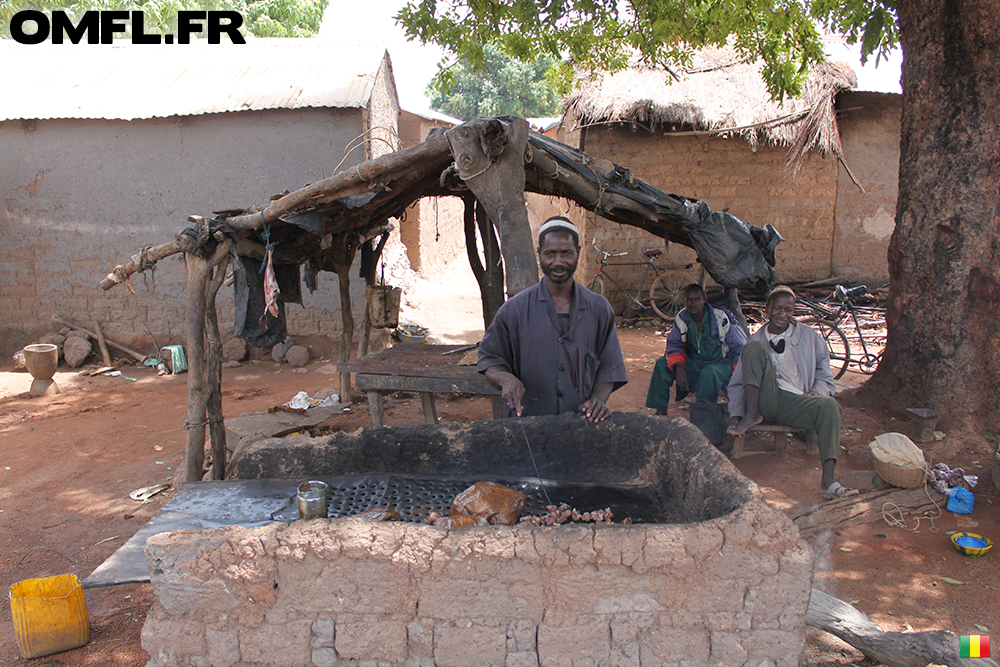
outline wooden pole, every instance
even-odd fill
[[[185,257],[188,273],[186,286],[188,330],[187,339],[188,387],[188,410],[184,425],[187,430],[187,443],[182,482],[196,481],[202,479],[204,460],[204,448],[206,431],[207,391],[204,372],[205,360],[204,344],[205,328],[205,309],[209,262],[195,253],[187,253]]]
[[[357,249],[358,236],[344,234],[334,238],[333,255],[331,259],[338,277],[342,320],[342,331],[340,349],[340,363],[346,363],[351,357],[354,329],[354,322],[350,292],[350,271]],[[351,376],[349,371],[341,371],[339,375],[340,381],[340,395],[341,403],[347,405],[352,401],[351,388]]]
[[[105,366],[111,366],[111,360],[106,341],[103,334],[99,321],[95,320],[93,324],[102,358],[102,360]]]
[[[212,480],[222,480],[225,476],[227,452],[225,430],[221,399],[222,346],[216,306],[216,296],[224,280],[229,258],[227,252],[214,270],[214,275],[208,285],[206,297],[206,309],[208,344],[207,367],[207,388],[208,392],[206,405],[212,456]],[[224,243],[231,245],[231,240]]]
[[[205,348],[206,306],[212,268],[228,256],[232,241],[226,240],[219,244],[211,258],[206,259],[195,252],[186,253],[188,276],[186,289],[188,328],[187,343],[188,381],[188,412],[184,423],[188,432],[186,453],[181,482],[198,481],[203,477],[204,457],[209,391],[206,380]]]

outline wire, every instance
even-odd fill
[[[549,506],[553,504],[549,496],[545,485],[541,478],[533,453],[532,449],[524,428],[522,419],[519,415],[518,422],[521,428],[523,437],[524,437],[532,464],[536,474],[536,478]]]

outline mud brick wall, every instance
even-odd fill
[[[852,172],[864,188],[863,192],[854,184],[845,170],[840,169],[833,258],[833,273],[876,287],[889,281],[887,254],[889,241],[894,228],[898,186],[900,130],[902,95],[863,92],[841,93],[837,105],[845,110],[838,117],[845,159]]]
[[[148,328],[160,345],[185,342],[185,266],[178,256],[161,261],[154,272],[132,276],[133,295],[124,284],[104,293],[97,285],[107,272],[146,246],[170,242],[191,214],[211,215],[211,210],[267,203],[270,195],[302,186],[334,171],[347,145],[363,132],[362,109],[307,109],[258,111],[138,120],[62,119],[0,122],[0,239],[0,328],[33,334],[52,330],[51,315],[58,312],[86,325],[98,319],[109,338],[149,350]],[[315,294],[303,288],[304,307],[287,306],[290,333],[339,335],[341,318],[336,274],[323,272]],[[232,332],[232,287],[221,288],[218,303],[223,336]],[[357,322],[363,314],[364,285],[352,268],[352,292]],[[394,122],[394,100],[388,100],[374,117],[381,126]]]
[[[369,665],[526,667],[702,665],[796,666],[800,662],[812,573],[812,553],[785,516],[767,505],[758,494],[734,512],[707,522],[676,525],[525,527],[485,527],[446,531],[421,524],[375,523],[345,519],[162,534],[148,540],[146,555],[157,600],[147,617],[141,642],[151,657],[148,666],[189,665],[220,667],[339,667]]]
[[[793,177],[785,165],[787,149],[781,147],[759,146],[754,149],[743,139],[711,136],[676,136],[615,128],[587,128],[584,138],[584,151],[592,156],[606,159],[629,168],[633,175],[666,192],[705,200],[713,210],[726,210],[745,222],[761,227],[768,223],[773,224],[787,240],[778,247],[776,271],[779,281],[820,279],[830,277],[838,183],[838,165],[835,157],[812,153]],[[639,229],[598,218],[591,224],[590,240],[602,249],[612,252],[628,251],[630,255],[614,261],[640,261],[642,248],[664,248],[664,241]],[[671,245],[669,253],[660,258],[661,263],[680,266],[695,261],[696,254],[685,246]],[[637,286],[645,267],[619,267],[611,273],[624,285]],[[581,280],[589,282],[597,259],[588,243]],[[692,273],[698,277],[697,265]]]

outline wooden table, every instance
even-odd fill
[[[499,389],[490,385],[474,366],[458,366],[465,352],[444,353],[470,347],[466,345],[435,345],[411,342],[402,343],[365,357],[338,364],[338,370],[355,373],[355,387],[367,393],[372,426],[384,425],[383,394],[399,391],[416,392],[420,394],[426,423],[437,424],[437,418],[434,393],[448,393],[486,395],[492,398],[494,419],[502,417],[503,407]]]

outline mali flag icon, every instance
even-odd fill
[[[960,657],[990,657],[990,635],[960,635]]]

